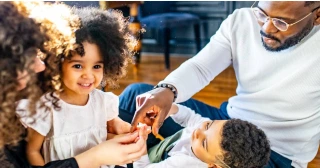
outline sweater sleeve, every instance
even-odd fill
[[[29,101],[25,99],[19,101],[16,110],[16,114],[19,116],[20,120],[20,121],[26,128],[29,127],[33,129],[43,136],[46,136],[49,132],[51,128],[52,122],[52,117],[51,108],[49,107],[39,107],[41,106],[39,102],[37,103],[36,108],[36,113],[32,115],[31,115],[29,109],[28,111]]]
[[[70,159],[60,160],[50,162],[43,166],[43,168],[79,168],[79,167],[75,159],[73,158],[68,158]]]
[[[174,121],[184,127],[193,127],[197,126],[202,123],[206,121],[210,121],[210,119],[208,118],[203,117],[200,115],[195,113],[194,110],[191,109],[185,106],[177,104],[179,110],[178,111],[176,114],[172,115],[171,116]]]
[[[183,63],[181,66],[171,73],[162,81],[159,83],[164,83],[171,84],[176,87],[178,92],[178,96],[176,100],[177,103],[182,102],[188,99],[207,85],[212,80],[232,63],[231,41],[230,38],[232,32],[231,25],[232,27],[233,13],[222,23],[216,34],[211,37],[210,41],[197,55]]]

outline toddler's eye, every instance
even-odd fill
[[[77,69],[81,69],[83,67],[79,64],[77,64],[75,65],[71,66]]]
[[[208,130],[210,123],[211,122],[207,122],[206,126],[206,130]]]

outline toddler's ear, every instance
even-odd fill
[[[208,168],[220,168],[222,167],[216,164],[208,164]]]

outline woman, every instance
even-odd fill
[[[15,110],[17,101],[22,98],[27,98],[31,101],[29,109],[31,112],[34,111],[34,104],[45,90],[43,88],[50,88],[50,83],[36,80],[36,73],[44,70],[45,66],[37,56],[46,55],[45,61],[56,55],[57,50],[50,50],[45,45],[50,44],[51,38],[47,33],[45,28],[41,27],[32,19],[28,18],[29,12],[23,4],[18,2],[0,2],[0,47],[0,119],[0,165],[6,167],[29,167],[25,155],[25,150],[24,129],[16,116]],[[81,154],[69,159],[47,163],[44,167],[98,167],[101,165],[124,164],[138,159],[143,153],[145,149],[146,131],[144,128],[139,133],[135,133],[119,136],[111,140],[106,141]],[[135,143],[132,142],[139,137],[141,138]]]

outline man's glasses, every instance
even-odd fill
[[[268,16],[262,11],[258,8],[257,7],[253,7],[256,2],[255,1],[251,7],[251,8],[254,14],[258,21],[265,23],[271,20],[273,24],[278,30],[283,31],[287,31],[289,27],[298,23],[303,20],[309,16],[316,10],[320,8],[320,6],[314,9],[308,14],[299,20],[293,23],[289,24],[284,21],[284,20],[276,18],[272,18]]]

